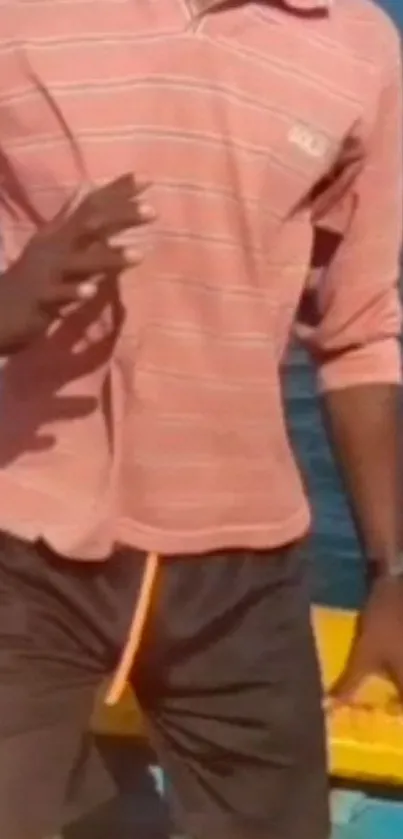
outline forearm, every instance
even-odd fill
[[[377,562],[381,569],[395,565],[397,556],[403,547],[402,517],[403,505],[402,461],[401,438],[402,433],[401,394],[400,387],[388,384],[366,384],[328,392],[324,399],[326,417],[332,448],[341,471],[365,554],[369,561]]]

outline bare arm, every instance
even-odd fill
[[[368,384],[329,392],[326,397],[326,412],[328,420],[330,439],[341,469],[352,506],[358,532],[368,561],[377,565],[380,572],[394,567],[403,544],[403,497],[401,440],[403,429],[403,419],[401,408],[400,388],[392,385],[378,384]]]
[[[361,129],[362,165],[342,203],[348,221],[338,237],[325,229],[331,215],[322,219],[323,227],[319,237],[322,247],[318,262],[326,267],[316,276],[315,315],[308,341],[317,368],[331,442],[344,479],[367,558],[378,563],[382,570],[392,566],[403,547],[403,489],[401,469],[401,440],[403,433],[403,417],[400,412],[401,355],[400,350],[401,315],[398,284],[399,280],[403,197],[402,168],[402,74],[397,36],[385,60],[385,71],[377,92],[375,114],[368,129]]]

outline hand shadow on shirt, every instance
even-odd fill
[[[8,465],[27,452],[43,452],[52,448],[56,439],[53,433],[44,428],[50,424],[83,418],[93,413],[101,398],[108,423],[109,397],[109,378],[106,369],[100,395],[66,395],[60,392],[67,384],[105,368],[110,360],[124,320],[124,309],[119,298],[117,283],[112,287],[105,283],[95,298],[64,317],[54,330],[28,349],[8,358],[0,372],[0,468]],[[91,325],[102,323],[101,334],[95,339],[91,339]],[[20,409],[17,416],[11,416],[11,409],[15,413],[16,403]],[[35,380],[30,381],[30,373]]]

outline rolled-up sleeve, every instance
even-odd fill
[[[365,143],[363,164],[351,187],[347,197],[351,204],[351,215],[346,229],[329,265],[322,273],[316,289],[317,326],[311,333],[309,343],[318,368],[320,389],[330,390],[371,383],[397,383],[401,381],[402,371],[400,342],[401,326],[401,311],[399,283],[402,235],[403,175],[403,146],[402,69],[400,43],[397,36],[389,53],[388,70],[383,73],[383,84],[379,86],[375,115]]]

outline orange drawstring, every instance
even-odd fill
[[[122,696],[141,642],[143,631],[148,614],[159,562],[159,557],[157,553],[148,553],[139,596],[135,607],[126,643],[119,663],[106,696],[105,703],[109,706],[116,704]]]

